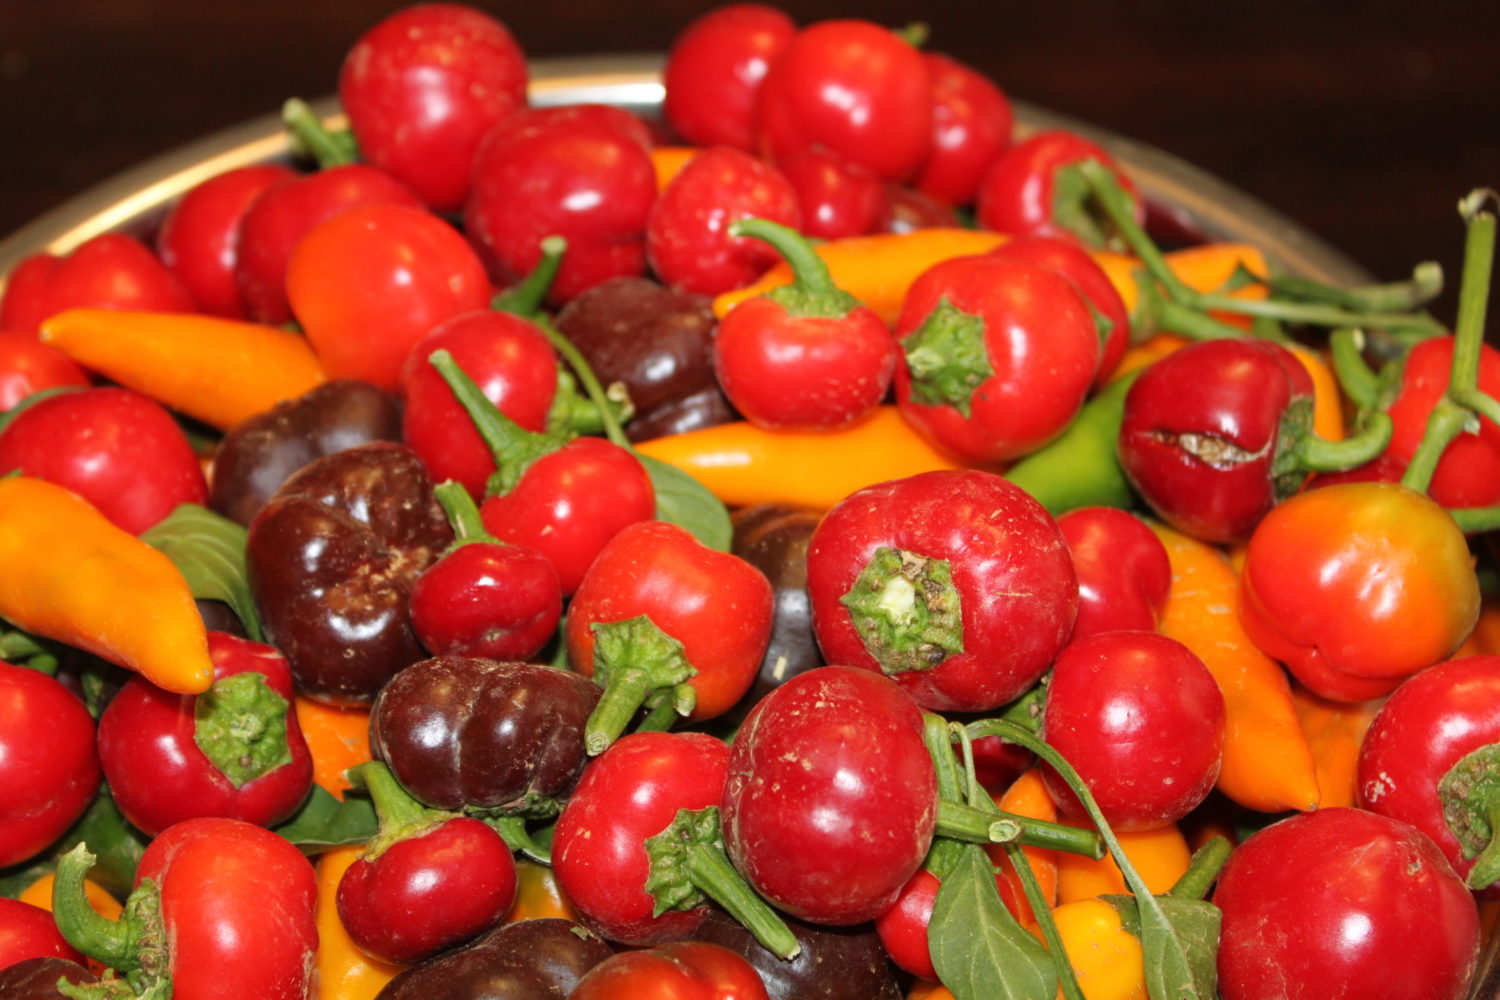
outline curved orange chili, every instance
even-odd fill
[[[1333,702],[1309,692],[1299,684],[1293,684],[1292,695],[1298,718],[1305,733],[1315,762],[1321,796],[1319,808],[1352,807],[1357,804],[1357,763],[1363,737],[1384,699],[1352,703]]]
[[[373,1000],[387,983],[402,971],[403,967],[373,959],[360,949],[349,936],[337,913],[336,896],[338,885],[346,869],[360,856],[361,845],[333,848],[322,854],[316,864],[317,881],[316,920],[319,936],[316,963],[319,1000]]]
[[[699,147],[671,145],[654,147],[651,151],[650,156],[655,173],[658,192],[664,190],[693,156],[699,151]]]
[[[102,309],[72,309],[44,321],[39,336],[83,366],[223,431],[283,401],[299,396],[325,380],[322,368],[306,338],[281,328],[188,313],[164,313]]]
[[[1004,793],[994,797],[1000,810],[1025,817],[1052,822],[1057,822],[1056,808],[1037,769],[1032,768],[1019,776]],[[999,845],[989,845],[986,849],[992,861],[1000,870],[1002,877],[999,884],[1002,900],[1023,925],[1034,924],[1035,918],[1018,874],[1005,849]],[[1058,851],[1027,846],[1022,848],[1049,907],[1056,903],[1059,864]]]
[[[90,504],[63,487],[33,477],[0,477],[0,616],[22,630],[76,647],[137,672],[156,685],[177,694],[196,694],[207,690],[215,677],[205,629],[186,580],[165,554],[112,524]]]
[[[1191,851],[1179,826],[1169,825],[1149,830],[1115,833],[1122,849],[1151,892],[1164,893],[1187,871],[1191,858]],[[1079,855],[1058,853],[1058,905],[1108,894],[1126,894],[1130,892],[1116,863],[1109,854],[1097,860]]]
[[[344,775],[348,769],[371,760],[368,736],[370,712],[366,708],[330,706],[297,694],[294,704],[299,726],[307,743],[313,762],[314,782],[340,799],[351,784]]]
[[[1226,718],[1223,759],[1217,786],[1228,797],[1246,807],[1265,812],[1315,809],[1320,799],[1316,768],[1310,747],[1298,721],[1287,677],[1281,666],[1261,652],[1244,632],[1237,612],[1240,590],[1237,576],[1218,549],[1161,525],[1152,525],[1167,550],[1172,569],[1172,584],[1159,628],[1162,633],[1183,643],[1196,653],[1216,679],[1225,698]]]
[[[690,473],[726,504],[737,507],[777,501],[824,510],[861,487],[932,470],[963,468],[962,464],[942,453],[905,421],[895,406],[882,406],[853,426],[830,432],[770,431],[741,420],[638,443],[638,450]]]

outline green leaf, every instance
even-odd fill
[[[647,471],[655,493],[657,519],[683,527],[703,544],[718,551],[729,551],[733,533],[729,513],[724,504],[690,474],[660,460],[631,450]]]
[[[297,812],[273,831],[310,854],[331,847],[365,843],[375,836],[379,827],[374,805],[369,798],[349,794],[341,801],[320,786],[314,784],[310,796]]]
[[[929,923],[929,948],[937,975],[957,1000],[1051,1000],[1057,992],[1057,974],[1046,948],[1021,926],[1001,902],[992,868],[981,846],[965,845],[953,867],[942,880]]]
[[[41,858],[0,870],[0,897],[12,899],[18,898],[21,893],[38,879],[54,870],[56,861],[49,855],[45,855]]]
[[[243,624],[251,640],[263,642],[264,636],[248,583],[245,567],[246,528],[200,505],[183,503],[166,518],[142,534],[142,539],[166,555],[184,575],[195,598],[221,600],[228,604]]]
[[[1142,940],[1147,991],[1152,1000],[1212,1000],[1216,996],[1217,974],[1216,959],[1222,916],[1218,907],[1205,900],[1160,895],[1152,897],[1154,905],[1140,906],[1133,895],[1110,895],[1104,897],[1120,914],[1122,927]]]

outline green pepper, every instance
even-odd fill
[[[1133,507],[1137,498],[1116,458],[1116,444],[1122,422],[1125,397],[1138,374],[1138,369],[1114,381],[1086,402],[1061,434],[1046,445],[1021,459],[1005,473],[1005,478],[1026,490],[1053,515],[1084,506]]]

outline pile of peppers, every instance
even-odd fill
[[[503,24],[474,7],[430,3],[397,10],[354,42],[337,80],[349,128],[333,131],[297,99],[284,108],[292,157],[211,177],[175,202],[150,242],[114,232],[18,265],[0,293],[0,997],[102,1000],[401,1000],[424,997],[986,1000],[1364,997],[1463,1000],[1488,988],[1499,885],[1500,632],[1492,538],[1500,522],[1500,355],[1484,341],[1500,196],[1480,188],[1459,203],[1466,250],[1452,328],[1429,313],[1444,278],[1431,264],[1392,284],[1336,288],[1290,274],[1247,243],[1161,246],[1133,180],[1096,144],[1059,130],[1018,138],[1001,88],[905,32],[853,18],[799,25],[778,8],[748,2],[711,9],[681,31],[668,53],[659,121],[603,105],[530,107],[525,53]]]

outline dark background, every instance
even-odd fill
[[[1478,185],[1500,186],[1500,3],[1453,0],[1416,3],[1265,0],[1253,4],[1173,0],[1114,4],[1084,0],[943,6],[891,0],[783,5],[800,22],[855,15],[894,26],[924,20],[931,28],[929,45],[988,72],[1009,94],[1160,146],[1238,185],[1347,252],[1382,278],[1402,277],[1418,259],[1439,259],[1456,278],[1462,232],[1454,206],[1461,195]],[[286,96],[331,94],[343,54],[360,32],[402,4],[389,0],[269,0],[240,4],[189,0],[3,0],[0,14],[0,234],[8,232],[112,173],[204,133],[277,109]],[[478,2],[508,25],[530,56],[662,50],[685,21],[713,5],[679,0],[556,0],[528,3]]]

